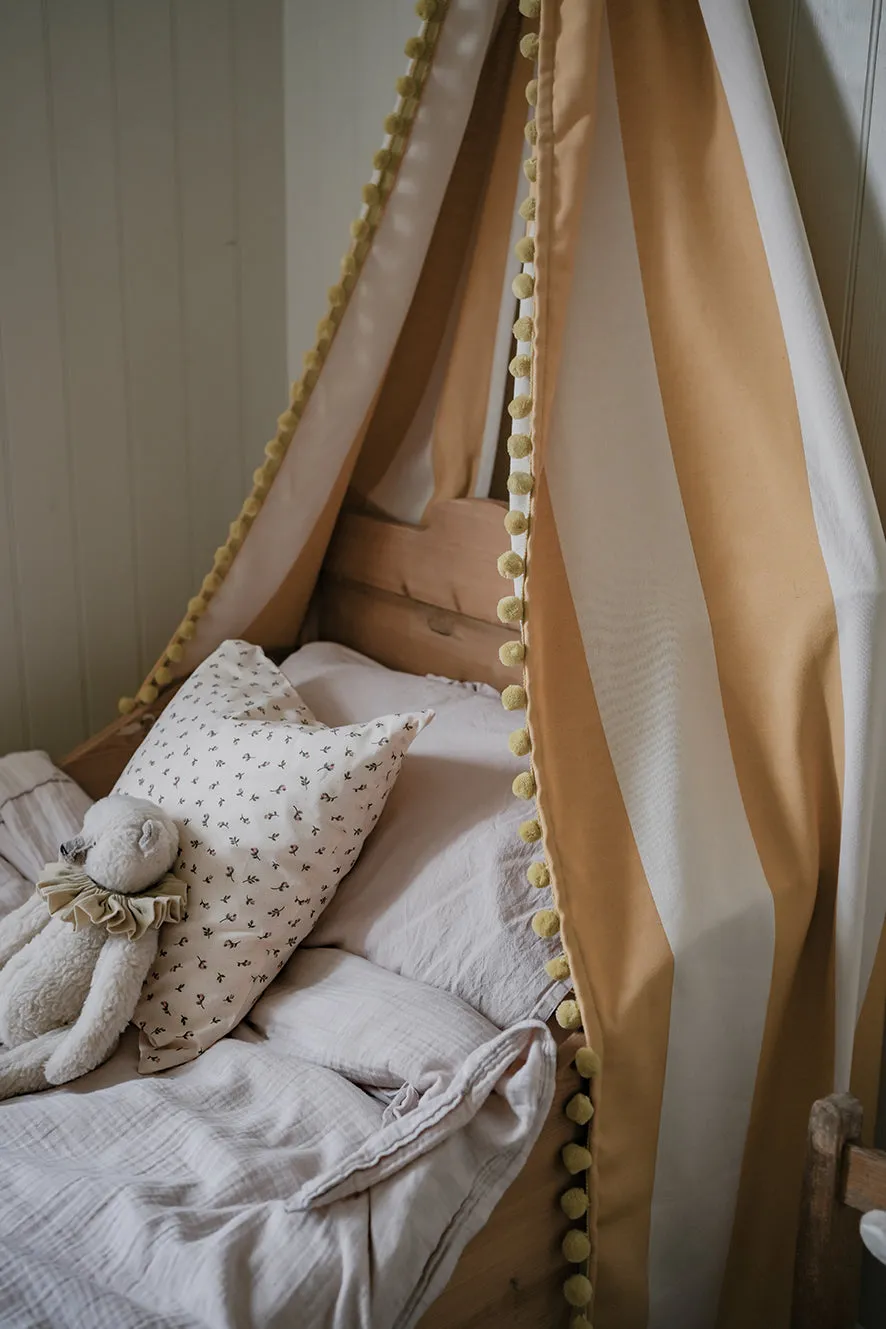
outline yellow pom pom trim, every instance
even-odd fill
[[[407,57],[412,60],[419,60],[424,54],[427,47],[426,41],[420,36],[412,36],[405,42],[404,52]]]
[[[191,598],[188,602],[187,608],[189,614],[195,617],[202,615],[205,605],[202,597],[198,596]]]
[[[525,708],[527,699],[525,689],[519,685],[509,685],[502,691],[502,702],[505,709],[511,711]]]
[[[513,551],[506,551],[497,559],[497,567],[500,575],[504,578],[513,580],[523,575],[525,569],[523,557]]]
[[[531,436],[527,434],[514,434],[509,437],[507,441],[507,451],[511,457],[518,460],[524,458],[530,454],[532,450]]]
[[[335,307],[339,307],[345,304],[347,297],[347,293],[341,284],[335,284],[328,289],[328,295],[329,303]]]
[[[534,329],[532,317],[524,316],[517,319],[513,326],[513,333],[516,340],[520,342],[527,342],[531,340]]]
[[[314,348],[304,353],[303,360],[303,366],[306,371],[319,371],[322,366],[323,361],[319,351]]]
[[[119,713],[124,716],[132,713],[136,706],[136,701],[133,697],[124,696],[119,699],[117,704]]]
[[[499,650],[499,658],[502,664],[508,667],[515,667],[522,663],[525,655],[525,649],[524,644],[520,641],[509,641],[502,644]]]
[[[589,1207],[589,1201],[586,1191],[577,1187],[571,1187],[561,1196],[560,1205],[563,1212],[571,1221],[576,1221],[585,1215]]]
[[[515,245],[514,250],[515,255],[521,263],[529,263],[533,262],[535,255],[535,243],[533,238],[529,236],[524,236],[519,239]]]
[[[590,1253],[590,1241],[585,1233],[577,1229],[571,1229],[564,1237],[561,1247],[564,1257],[567,1262],[575,1264],[583,1263],[588,1257]]]
[[[316,333],[317,339],[321,346],[323,353],[328,349],[324,344],[330,342],[336,330],[336,324],[332,317],[328,316],[320,320],[317,326]]]
[[[520,757],[528,755],[531,750],[531,741],[528,729],[523,728],[512,732],[508,741],[510,750],[515,756]]]
[[[418,81],[412,76],[407,74],[396,79],[396,89],[399,95],[405,99],[414,97],[419,89]]]
[[[275,438],[266,443],[264,450],[265,454],[269,459],[276,460],[281,460],[286,450],[285,445],[281,439]],[[293,422],[293,428],[297,422]]]
[[[507,596],[499,600],[497,608],[498,618],[504,623],[510,623],[520,621],[523,616],[523,602],[518,596]]]
[[[591,1301],[593,1293],[592,1285],[586,1276],[576,1273],[566,1280],[563,1286],[564,1297],[569,1305],[577,1307],[587,1306]]]
[[[565,1115],[579,1126],[586,1125],[594,1115],[594,1108],[590,1099],[586,1094],[579,1092],[570,1099],[565,1108]]]
[[[385,171],[389,166],[393,157],[390,147],[377,150],[373,157],[373,165],[375,169],[381,172]]]
[[[568,999],[560,1003],[556,1010],[555,1015],[558,1024],[565,1029],[575,1029],[581,1027],[581,1014],[577,1001]]]
[[[159,694],[158,688],[152,684],[145,684],[139,690],[137,695],[138,701],[144,704],[151,704],[156,701]]]
[[[370,207],[378,204],[381,200],[381,195],[378,185],[372,182],[363,185],[361,191],[361,195],[365,204]]]
[[[519,0],[519,12],[524,16],[531,19],[536,19],[540,16],[541,8],[541,0]]]
[[[523,471],[514,471],[508,476],[507,487],[510,493],[517,495],[525,495],[531,492],[534,484],[533,477],[529,472]]]
[[[512,790],[515,796],[523,800],[528,800],[534,798],[536,791],[536,783],[533,774],[529,771],[518,774],[512,783]]]
[[[425,21],[431,21],[437,12],[438,6],[438,0],[417,0],[415,7],[415,12],[419,18]]]
[[[559,916],[555,910],[549,909],[536,911],[532,918],[531,925],[534,933],[541,938],[550,938],[558,934],[560,923]]]
[[[521,38],[519,45],[520,53],[527,59],[534,60],[537,58],[539,45],[539,38],[538,34],[533,32],[528,34]]]
[[[172,673],[169,668],[165,666],[158,667],[154,674],[154,679],[157,685],[161,687],[165,686],[171,682],[172,678]]]
[[[536,201],[534,197],[530,196],[523,201],[519,208],[519,215],[527,222],[535,220],[536,214]]]
[[[570,977],[570,968],[566,956],[562,954],[546,962],[544,967],[548,977],[555,981],[564,981]]]
[[[404,116],[399,113],[395,112],[390,114],[385,118],[384,125],[385,132],[392,137],[402,135],[406,127],[406,121]],[[368,198],[363,200],[369,202]]]
[[[527,180],[531,183],[537,182],[537,160],[534,156],[524,160],[523,165],[524,174]]]
[[[569,1329],[593,1329],[590,1321],[582,1314],[578,1314],[570,1318]]]
[[[186,620],[179,627],[176,635],[184,641],[190,640],[195,636],[196,628],[194,623]]]
[[[528,104],[533,107],[537,106],[538,94],[538,83],[537,79],[532,79],[526,86],[525,93],[526,99]]]
[[[562,1148],[561,1153],[562,1160],[567,1171],[572,1175],[576,1175],[589,1169],[592,1164],[592,1156],[589,1150],[583,1146],[573,1143],[568,1143]]]
[[[586,1079],[591,1079],[598,1075],[601,1069],[601,1059],[595,1050],[586,1046],[578,1050],[574,1059],[574,1063],[581,1078]]]
[[[257,498],[251,497],[244,502],[242,512],[249,517],[253,517],[257,516],[261,509],[261,505]]]
[[[205,576],[201,585],[201,594],[207,599],[212,597],[220,587],[222,583],[222,579],[218,573],[211,572]]]
[[[353,238],[358,241],[364,239],[368,236],[370,228],[367,217],[361,217],[356,219],[350,223],[350,232]]]
[[[534,290],[534,280],[531,274],[525,273],[519,273],[514,279],[512,283],[512,291],[516,298],[521,299],[528,299],[532,297]]]
[[[508,405],[508,411],[511,417],[515,419],[520,419],[525,418],[530,415],[532,408],[532,400],[530,396],[526,395],[517,395]]]
[[[166,653],[169,659],[174,663],[180,662],[183,657],[183,648],[180,644],[172,643],[167,649]]]
[[[233,553],[227,545],[217,547],[214,556],[214,566],[221,570],[226,570],[231,566],[233,559]]]
[[[537,820],[532,819],[522,823],[518,829],[518,833],[521,839],[528,843],[535,843],[541,840],[542,836],[542,832],[540,824]]]
[[[513,357],[509,364],[509,373],[516,379],[529,377],[531,372],[532,364],[531,356],[524,354],[520,354]]]
[[[533,147],[537,144],[538,132],[536,120],[532,119],[526,122],[524,129],[524,137],[528,144]]]
[[[540,860],[531,864],[527,871],[527,877],[531,885],[538,889],[543,889],[549,886],[551,881],[549,869],[545,863]]]
[[[529,523],[526,514],[518,510],[511,510],[505,515],[504,522],[505,528],[508,533],[513,536],[517,536],[526,533]]]

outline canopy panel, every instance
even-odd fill
[[[437,500],[489,494],[497,457],[507,448],[511,505],[499,568],[515,584],[499,610],[516,634],[503,656],[516,672],[503,704],[517,712],[513,751],[526,759],[517,787],[531,802],[522,834],[540,847],[532,881],[553,884],[575,997],[557,1013],[565,1027],[583,1026],[593,1050],[580,1063],[592,1078],[591,1255],[564,1284],[568,1301],[592,1308],[596,1329],[786,1325],[806,1118],[813,1098],[850,1083],[872,1104],[882,1027],[885,967],[876,961],[886,905],[886,820],[883,816],[886,549],[800,220],[745,0],[544,0],[538,37],[538,0],[502,9],[494,0],[421,1],[424,21],[326,317],[232,534],[138,699],[146,703],[231,635],[274,648],[295,640],[342,503],[418,523]]]

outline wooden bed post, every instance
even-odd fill
[[[791,1329],[846,1329],[856,1323],[861,1248],[858,1213],[843,1203],[846,1147],[860,1139],[863,1113],[861,1104],[849,1094],[835,1094],[814,1103],[810,1117],[795,1270]]]

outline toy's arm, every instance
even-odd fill
[[[50,1084],[59,1085],[81,1076],[104,1062],[112,1052],[133,1014],[143,985],[156,954],[159,933],[151,928],[137,940],[112,937],[105,942],[95,966],[90,988],[80,1014],[46,1064],[46,1079]]]
[[[50,919],[49,911],[44,900],[35,893],[26,900],[23,904],[0,920],[0,969],[19,951],[40,932]]]

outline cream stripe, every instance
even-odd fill
[[[838,629],[845,724],[845,770],[836,931],[836,1089],[848,1089],[855,1026],[864,998],[886,913],[886,817],[882,816],[886,778],[886,547],[789,174],[750,16],[745,5],[701,0],[701,8],[735,127],[770,269],[795,387],[815,521],[834,600]]]
[[[422,101],[397,178],[374,241],[294,440],[257,518],[222,587],[201,618],[187,656],[195,664],[227,636],[237,632],[274,593],[308,539],[375,394],[409,307],[469,115],[496,14],[496,0],[450,0]]]
[[[674,980],[649,1251],[649,1323],[652,1329],[707,1329],[716,1315],[767,1008],[774,946],[773,904],[746,818],[731,756],[708,617],[672,461],[648,328],[619,129],[609,33],[601,51],[597,130],[588,175],[581,237],[547,458],[547,471],[557,525],[601,718],[646,877],[674,956]]]

